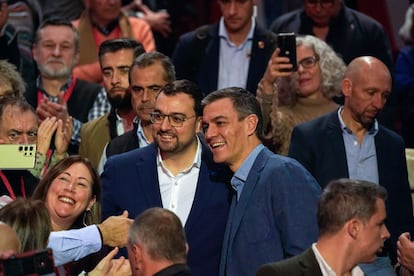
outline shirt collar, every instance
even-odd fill
[[[341,127],[342,130],[349,134],[352,134],[351,128],[350,130],[345,124],[341,115],[341,113],[344,107],[342,105],[338,110],[338,117]],[[375,118],[374,121],[374,122],[370,129],[368,130],[368,134],[371,135],[375,136],[377,134],[379,129],[378,122]]]
[[[62,91],[64,94],[70,86],[73,80],[73,75],[70,75],[68,78],[67,82],[63,85],[61,86],[60,91]],[[38,76],[36,80],[36,86],[38,89],[39,90],[46,94],[48,94],[47,91],[44,90],[42,82],[40,76]]]
[[[316,246],[316,243],[313,243],[312,246],[312,250],[318,263],[322,273],[322,275],[335,276],[336,276],[336,273],[334,271],[325,260],[318,250]],[[357,265],[351,270],[351,276],[363,276],[364,274],[361,268]]]
[[[201,166],[201,154],[202,152],[201,143],[198,137],[199,136],[196,136],[197,142],[197,148],[196,153],[194,159],[192,163],[189,167],[182,171],[182,172],[186,172],[191,170],[193,167],[196,168],[200,168]],[[166,166],[164,164],[160,154],[160,150],[158,147],[157,160],[157,164],[163,168],[167,170]]]
[[[236,177],[244,182],[246,181],[250,171],[257,157],[261,151],[264,147],[264,145],[262,144],[260,144],[253,149],[253,150],[248,156],[237,171],[235,172],[234,177]]]
[[[141,120],[136,117],[133,119],[133,123],[137,125],[137,130],[136,130],[138,139],[138,143],[140,144],[141,147],[141,144],[149,145],[150,143],[148,139],[145,134],[144,130],[141,123]],[[141,143],[141,141],[143,142],[145,143]]]
[[[224,19],[222,16],[219,23],[219,37],[223,38],[227,41],[230,42],[230,40],[226,29],[224,23]],[[245,40],[242,44],[243,45],[246,41],[251,40],[253,40],[255,25],[256,27],[256,22],[254,17],[252,17],[251,20],[252,21],[251,28]]]
[[[119,23],[119,18],[116,18],[107,25],[108,26],[102,27],[98,26],[97,24],[92,21],[92,24],[94,28],[104,35],[107,36],[117,27],[118,27]]]

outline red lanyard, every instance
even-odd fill
[[[1,170],[0,171],[0,176],[5,186],[9,193],[11,198],[14,200],[16,199],[15,193],[14,192],[12,188],[10,183],[7,178]],[[21,176],[21,191],[23,198],[26,198],[25,188],[24,183],[23,176]]]
[[[76,84],[76,78],[74,77],[72,77],[72,80],[70,85],[64,94],[64,99],[66,103],[67,103],[73,92],[74,88]],[[43,92],[39,90],[38,89],[37,98],[37,102],[38,106],[40,104],[42,99],[43,99]]]

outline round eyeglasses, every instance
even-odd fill
[[[303,59],[298,62],[298,65],[300,65],[304,68],[308,69],[314,67],[319,60],[320,59],[316,56],[312,56]]]
[[[176,113],[174,113],[167,115],[160,112],[151,112],[150,115],[150,119],[152,124],[156,124],[159,125],[163,122],[165,117],[169,118],[168,119],[169,124],[173,127],[182,127],[184,122],[192,118],[196,117],[196,115],[188,117],[182,114]]]

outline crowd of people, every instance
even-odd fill
[[[52,6],[41,0],[0,1],[0,153],[2,144],[33,145],[36,149],[33,167],[0,168],[0,276],[10,273],[10,261],[31,258],[43,251],[52,261],[52,271],[20,271],[19,274],[94,275],[194,275],[198,276],[343,275],[407,275],[414,272],[414,218],[405,149],[414,146],[412,124],[414,100],[414,5],[409,8],[400,34],[407,46],[394,56],[386,31],[376,20],[350,7],[345,0],[261,1],[254,0],[180,1],[119,0],[55,1]],[[295,33],[296,41],[290,50],[296,55],[296,61],[284,56],[278,33]],[[19,17],[18,11],[30,13],[30,17]],[[204,13],[196,16],[201,6]]]

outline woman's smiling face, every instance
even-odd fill
[[[299,45],[297,48],[298,72],[297,70],[298,76],[298,85],[299,89],[298,94],[302,97],[307,97],[313,95],[318,92],[322,93],[321,90],[321,83],[322,83],[320,67],[318,60],[312,67],[306,68],[300,63],[307,59],[316,56],[313,50],[302,45]]]
[[[57,225],[61,226],[66,225],[68,229],[85,210],[92,207],[96,200],[94,196],[92,196],[92,177],[87,167],[82,163],[74,163],[54,179],[48,191],[46,198],[46,205],[50,214],[53,228],[55,229]]]

